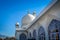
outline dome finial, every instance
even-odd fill
[[[37,12],[33,11],[33,16],[37,17],[36,16],[36,13]]]

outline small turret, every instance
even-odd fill
[[[19,22],[16,22],[15,26],[16,24],[16,28],[19,28]]]

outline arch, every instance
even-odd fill
[[[20,39],[18,40],[27,40],[27,38],[25,34],[23,33],[21,34],[20,35]]]
[[[30,31],[29,36],[31,39],[31,33]]]
[[[33,30],[33,38],[36,39],[36,30]]]
[[[38,36],[39,40],[45,40],[45,31],[43,27],[41,26],[38,31]]]
[[[49,25],[48,28],[49,40],[60,40],[60,21],[53,19]]]

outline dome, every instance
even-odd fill
[[[27,25],[32,22],[35,18],[36,17],[31,14],[29,14],[25,15],[22,19],[22,26],[25,25],[23,26]]]

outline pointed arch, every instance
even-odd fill
[[[60,40],[60,21],[53,19],[50,24],[48,28],[49,40]]]
[[[45,40],[45,31],[43,27],[41,26],[38,31],[38,34],[39,40]]]
[[[33,38],[36,39],[36,30],[33,30]]]
[[[29,36],[31,39],[31,33],[30,31]]]
[[[20,39],[18,40],[27,40],[27,38],[25,34],[23,33],[21,34],[20,35]]]

